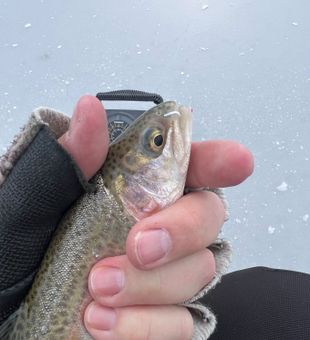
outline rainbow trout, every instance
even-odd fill
[[[42,262],[31,289],[15,315],[9,318],[0,329],[0,339],[40,340],[75,339],[87,340],[92,338],[83,326],[83,312],[90,299],[87,287],[87,280],[90,269],[99,259],[124,254],[127,235],[131,227],[139,220],[175,202],[183,193],[190,152],[191,130],[191,110],[170,101],[154,107],[142,115],[110,145],[108,156],[105,163],[92,180],[96,187],[96,191],[84,194],[67,213],[59,225]]]

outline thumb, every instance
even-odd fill
[[[79,100],[74,111],[70,124],[69,130],[64,135],[59,138],[59,142],[69,153],[76,162],[87,180],[91,178],[103,164],[107,155],[109,143],[109,138],[106,113],[100,101],[95,96],[85,95]]]

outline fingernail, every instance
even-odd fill
[[[151,230],[140,232],[136,235],[136,253],[139,261],[142,265],[146,265],[156,261],[164,257],[169,251],[171,247],[171,240],[169,235],[167,231],[163,229],[154,229]]]
[[[94,303],[93,302],[88,308],[86,312],[86,320],[90,327],[91,327],[98,330],[111,330],[114,326],[116,323],[116,314],[113,308],[103,307],[99,306]]]
[[[90,279],[90,283],[92,291],[96,294],[110,296],[112,296],[118,293],[123,289],[124,285],[124,274],[122,270],[118,268],[110,267],[97,267],[91,274]]]

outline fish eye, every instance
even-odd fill
[[[147,129],[144,135],[144,144],[147,148],[148,149],[153,152],[160,152],[164,144],[164,136],[163,131],[159,128],[150,128],[148,129]]]
[[[163,136],[161,134],[157,134],[154,138],[154,139],[153,141],[156,146],[159,147],[163,144]]]

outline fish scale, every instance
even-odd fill
[[[95,193],[89,194],[80,201],[74,209],[76,218],[69,217],[70,222],[65,218],[51,245],[50,250],[35,281],[32,289],[33,293],[28,296],[23,307],[28,315],[25,321],[23,317],[19,318],[25,329],[29,329],[31,335],[36,335],[41,338],[43,327],[46,331],[46,339],[60,339],[63,334],[68,334],[77,327],[84,339],[91,339],[83,326],[79,324],[80,320],[79,316],[81,309],[83,312],[83,301],[89,301],[87,289],[87,279],[89,268],[99,259],[95,254],[100,254],[100,258],[123,254],[126,237],[130,228],[134,223],[133,219],[125,216],[116,200],[105,189],[100,179],[97,184],[99,190]],[[84,205],[91,203],[93,209],[82,215]],[[56,287],[61,290],[61,295],[56,292],[52,287]],[[35,307],[32,300],[38,296]],[[108,220],[110,223],[101,223]],[[66,229],[65,236],[63,229]]]
[[[83,311],[91,299],[87,288],[88,276],[91,268],[99,259],[124,254],[127,235],[131,227],[139,220],[171,204],[183,194],[186,175],[189,160],[191,131],[191,116],[189,108],[179,106],[174,102],[165,102],[146,112],[110,145],[106,162],[92,180],[96,190],[85,194],[75,203],[65,216],[58,227],[41,264],[39,271],[28,294],[14,317],[0,327],[0,334],[6,334],[5,339],[39,340],[76,339],[86,340],[91,339],[83,324]],[[159,147],[154,144],[154,138],[159,132],[163,138],[163,144]]]

